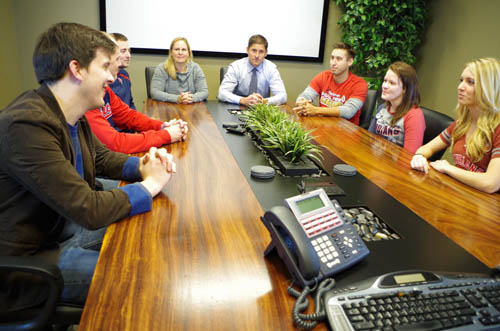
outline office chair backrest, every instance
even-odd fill
[[[437,136],[453,122],[453,119],[447,115],[433,110],[422,106],[420,106],[424,115],[426,127],[424,135],[423,144],[426,144]],[[433,161],[441,159],[446,150],[446,149],[441,151],[434,154],[428,161]]]
[[[145,74],[146,84],[147,98],[149,99],[153,98],[151,96],[151,92],[150,88],[151,82],[156,66],[149,66],[145,67]]]
[[[56,265],[37,259],[31,257],[9,256],[0,256],[0,275],[5,272],[21,272],[39,276],[43,280],[48,291],[47,299],[41,305],[24,309],[4,312],[0,310],[0,331],[9,330],[46,330],[52,323],[67,328],[67,325],[78,324],[84,307],[59,302],[60,295],[64,286],[61,273],[59,269]],[[38,281],[35,286],[41,286]],[[20,284],[14,283],[15,287]]]
[[[380,89],[378,90],[369,89],[364,103],[361,109],[361,111],[359,125],[361,127],[368,129],[368,128],[370,124],[373,113],[375,110],[377,100],[380,93]]]
[[[223,80],[226,72],[227,71],[227,67],[221,67],[220,70],[220,82],[221,84]]]

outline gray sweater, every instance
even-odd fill
[[[164,63],[159,64],[156,68],[153,75],[151,83],[151,94],[153,99],[161,101],[173,102],[176,103],[180,92],[189,92],[193,94],[193,102],[199,102],[207,99],[208,95],[208,89],[205,76],[202,70],[198,64],[190,60],[187,65],[186,73],[177,73],[177,79],[175,80],[171,78],[164,68]]]

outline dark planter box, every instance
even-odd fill
[[[282,173],[286,176],[297,176],[318,174],[320,173],[320,169],[313,161],[306,157],[301,157],[300,161],[292,163],[285,158],[280,150],[272,149],[266,149],[269,156],[272,160],[278,167]]]
[[[306,157],[302,157],[300,161],[292,163],[286,159],[281,151],[277,149],[266,148],[266,143],[260,139],[259,135],[253,130],[249,127],[247,129],[250,133],[255,142],[262,147],[265,152],[269,157],[285,176],[298,176],[318,174],[320,173],[320,169],[313,161]]]

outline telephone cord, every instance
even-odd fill
[[[301,312],[308,308],[309,302],[307,297],[313,290],[306,285],[301,293],[291,287],[288,288],[288,292],[293,296],[297,298],[292,311],[292,316],[295,324],[303,329],[313,329],[317,324],[317,322],[325,319],[326,313],[323,307],[321,300],[324,293],[332,289],[335,285],[335,280],[331,278],[327,278],[319,284],[315,297],[315,314],[302,314]]]

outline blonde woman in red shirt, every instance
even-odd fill
[[[428,173],[429,165],[433,168],[479,190],[489,193],[500,191],[500,60],[493,58],[483,58],[467,64],[461,75],[458,90],[457,119],[437,137],[417,150],[411,161],[411,168]],[[452,145],[452,153],[455,165],[451,165],[448,161],[442,159],[428,164],[427,159],[436,152]]]

